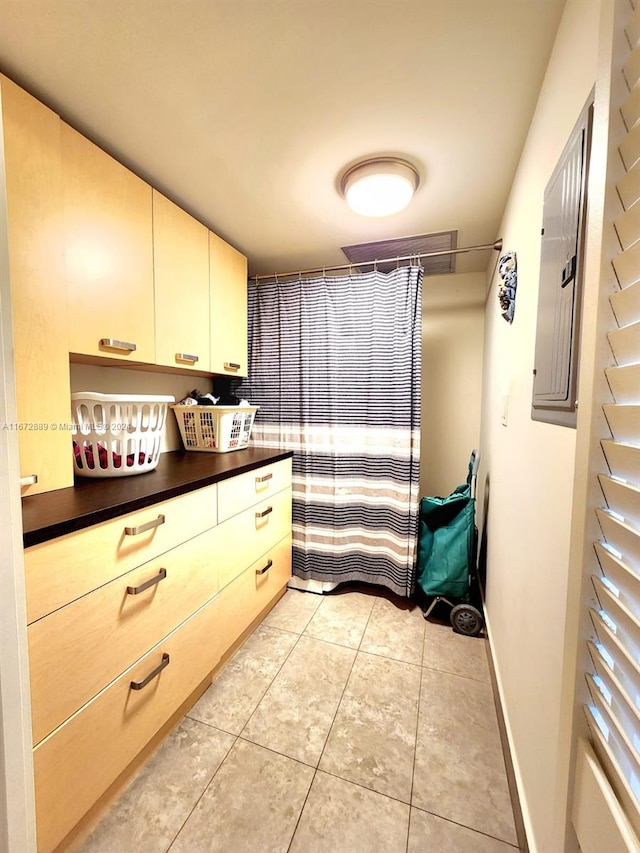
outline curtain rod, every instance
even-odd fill
[[[252,275],[248,277],[257,283],[262,279],[275,279],[296,276],[309,275],[315,273],[323,273],[341,270],[348,270],[359,267],[375,265],[385,263],[419,260],[423,258],[487,250],[492,249],[500,252],[504,243],[500,237],[494,243],[483,245],[422,253],[418,253],[405,256],[353,263],[303,270],[279,273]]]

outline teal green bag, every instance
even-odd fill
[[[469,574],[474,552],[475,501],[471,493],[471,465],[467,483],[459,486],[447,497],[423,497],[420,503],[418,548],[416,581],[427,596],[449,596],[459,598],[467,596],[469,589]]]

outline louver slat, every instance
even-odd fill
[[[627,287],[618,291],[611,296],[610,300],[618,325],[623,326],[640,321],[640,282],[637,282]],[[632,211],[637,207],[640,211],[640,205],[635,205]]]
[[[610,405],[604,405],[603,409],[610,429],[615,440],[624,442],[638,446],[640,443],[640,405]]]
[[[599,652],[601,646],[601,653],[627,692],[633,695],[637,694],[637,685],[640,680],[640,672],[637,661],[624,646],[614,632],[608,627],[601,614],[591,607],[589,613],[598,640]]]
[[[625,138],[621,143],[619,147],[619,152],[626,170],[630,170],[640,157],[640,126],[636,126]]]
[[[640,490],[628,484],[604,475],[599,475],[599,481],[609,508],[623,517],[628,524],[640,531]]]
[[[597,509],[596,513],[604,536],[608,544],[620,553],[622,559],[633,571],[640,572],[640,534],[630,525],[617,519],[607,511],[602,509]]]
[[[608,653],[602,644],[597,645],[588,640],[587,645],[596,673],[608,683],[612,682],[616,689],[630,705],[634,704],[631,697],[635,696],[635,680],[621,671],[619,667],[615,667],[613,659],[606,660]],[[609,665],[613,663],[614,669]]]
[[[636,243],[631,247],[614,258],[612,262],[619,282],[621,287],[627,287],[640,279],[640,243]]]
[[[593,704],[599,713],[607,734],[607,741],[618,764],[622,765],[627,764],[628,767],[637,767],[640,757],[634,748],[633,744],[626,731],[621,725],[621,721],[612,711],[602,692],[595,686],[591,693]]]
[[[636,322],[612,331],[608,333],[608,339],[618,365],[629,365],[637,363],[637,354],[640,349],[640,323]]]
[[[607,581],[612,583],[619,592],[622,601],[629,611],[634,615],[636,619],[640,619],[640,576],[627,567],[623,561],[616,557],[606,549],[602,543],[595,543],[595,548],[600,566]]]
[[[627,751],[624,745],[616,736],[615,732],[607,729],[606,736],[602,730],[592,708],[585,707],[586,718],[595,743],[596,750],[609,780],[613,780],[613,787],[626,813],[632,815],[637,807],[635,797],[628,780],[634,775],[636,766]],[[635,848],[627,847],[628,851]]]
[[[640,196],[640,162],[637,162],[620,180],[616,186],[620,199],[625,209],[629,208],[637,201]]]
[[[634,50],[630,55],[623,68],[623,74],[630,91],[640,79],[640,50]]]
[[[606,669],[601,672],[597,672],[597,677],[587,674],[587,679],[592,698],[598,692],[609,714],[609,720],[617,720],[617,729],[627,748],[632,755],[637,758],[638,753],[632,740],[626,733],[638,728],[639,718],[636,710],[624,692],[619,690],[615,682],[608,675]]]
[[[601,578],[592,575],[593,585],[601,607],[608,619],[612,620],[615,626],[615,634],[626,647],[630,649],[632,654],[637,658],[640,652],[640,623],[613,592],[603,583]]]
[[[640,205],[636,203],[618,217],[614,223],[615,228],[623,250],[629,249],[640,237]],[[634,131],[634,136],[637,137],[637,143],[635,149],[626,153],[620,150],[621,155],[633,158],[632,165],[640,156],[640,124]]]
[[[614,476],[625,480],[635,486],[640,488],[640,447],[607,439],[601,440],[601,445],[611,472]]]
[[[617,403],[626,404],[636,404],[640,403],[640,363],[628,366],[608,368],[605,372],[611,390]]]
[[[629,131],[637,124],[640,117],[640,88],[633,88],[627,99],[621,108],[621,113],[626,127]]]
[[[640,9],[634,6],[634,11],[625,27],[625,32],[631,48],[634,49],[640,39]]]

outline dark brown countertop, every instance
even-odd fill
[[[252,470],[263,465],[291,457],[293,453],[267,450],[260,447],[225,453],[212,453],[177,451],[162,454],[156,470],[143,474],[116,478],[77,478],[75,486],[38,495],[28,496],[22,499],[24,547],[29,547],[180,495]]]

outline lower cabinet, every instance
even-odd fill
[[[251,478],[228,480],[220,498],[216,484],[183,496],[191,508],[201,500],[203,505],[197,516],[201,527],[208,518],[209,528],[178,544],[167,532],[164,554],[147,542],[138,551],[141,563],[133,568],[110,548],[96,554],[96,587],[32,621],[28,627],[30,658],[38,852],[65,850],[65,838],[152,739],[177,713],[257,618],[278,599],[291,575],[291,461],[285,460],[256,469],[256,475],[266,476],[267,487],[256,492]],[[39,545],[36,564],[25,560],[26,570],[47,560],[47,547],[54,556],[61,547],[61,539]],[[117,518],[118,527],[134,525],[140,513]],[[96,536],[98,525],[73,535],[79,538]],[[68,571],[69,565],[51,561],[52,573]],[[222,503],[222,522],[216,522],[216,500]],[[233,503],[226,506],[225,491],[233,491]]]
[[[51,851],[56,847],[206,676],[219,660],[224,650],[225,641],[217,625],[221,603],[214,599],[100,693],[78,713],[34,749],[34,762],[38,851]]]

